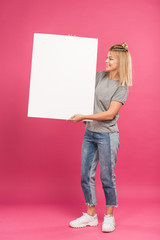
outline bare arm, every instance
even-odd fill
[[[88,119],[89,120],[101,120],[99,121],[106,120],[112,120],[119,111],[122,105],[122,103],[120,102],[115,101],[111,101],[109,108],[107,111],[98,113],[97,114],[89,115],[84,115],[84,120]]]
[[[107,111],[102,112],[95,114],[89,115],[85,115],[77,114],[73,116],[69,119],[68,119],[69,121],[78,122],[84,120],[94,120],[98,121],[107,120],[112,120],[116,115],[119,111],[122,105],[122,103],[117,101],[111,101],[109,108]]]

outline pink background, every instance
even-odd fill
[[[115,171],[117,178],[117,188],[119,205],[132,201],[143,204],[147,203],[152,205],[159,203],[160,195],[159,187],[160,179],[160,156],[159,152],[160,140],[159,135],[160,129],[159,96],[160,84],[159,71],[160,33],[159,29],[160,15],[160,4],[158,0],[127,1],[89,0],[74,1],[70,0],[36,0],[6,0],[0,2],[0,27],[1,31],[0,58],[0,78],[1,82],[0,93],[0,185],[0,203],[61,203],[65,204],[72,203],[84,205],[84,199],[80,183],[80,168],[81,148],[85,127],[83,123],[73,123],[62,120],[35,118],[27,118],[29,94],[33,38],[34,33],[58,34],[63,35],[71,34],[83,37],[99,38],[98,49],[97,70],[105,70],[105,59],[108,50],[111,45],[125,41],[128,45],[132,57],[133,69],[133,86],[129,88],[129,95],[125,105],[121,108],[118,123],[120,134],[120,146]],[[104,194],[100,180],[100,170],[99,165],[96,176],[97,198],[99,204],[105,206]],[[65,63],[62,58],[62,70]]]

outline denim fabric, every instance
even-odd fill
[[[106,206],[113,206],[118,207],[117,197],[116,184],[116,176],[114,172],[115,166],[117,159],[117,153],[120,145],[119,140],[119,132],[112,132],[100,133],[91,131],[86,128],[85,132],[82,145],[81,160],[81,185],[84,195],[86,204],[91,206],[97,204],[96,194],[95,179],[95,175],[98,162],[99,160],[100,164],[100,176],[105,196],[106,202]]]

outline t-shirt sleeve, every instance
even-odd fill
[[[99,79],[100,74],[101,72],[100,71],[96,71],[96,75],[95,84],[95,88],[97,86]]]
[[[129,92],[128,86],[119,86],[113,95],[111,99],[111,101],[114,100],[114,101],[118,101],[122,103],[124,105],[125,102],[128,96]]]
[[[101,71],[96,71],[96,76],[95,83],[95,87],[96,87],[100,78]],[[86,124],[86,121],[85,120],[81,121],[85,124]]]

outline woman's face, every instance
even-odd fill
[[[119,64],[119,62],[116,56],[115,52],[111,51],[109,52],[108,52],[106,60],[105,59],[106,65],[106,71],[108,72],[118,70]]]

